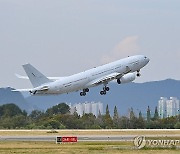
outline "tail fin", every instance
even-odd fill
[[[24,65],[23,66],[23,67],[26,73],[29,78],[30,81],[33,86],[33,87],[37,87],[45,83],[53,82],[50,80],[45,76],[41,73],[35,68],[30,64],[26,64]]]

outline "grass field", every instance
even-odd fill
[[[7,142],[0,142],[0,152],[1,154],[14,153],[34,153],[45,154],[43,153],[49,154],[53,153],[54,154],[58,153],[64,154],[68,153],[69,154],[77,154],[75,153],[82,154],[88,153],[93,154],[106,154],[111,153],[116,154],[120,153],[129,154],[151,154],[149,153],[157,154],[161,153],[166,154],[179,154],[179,150],[167,149],[150,149],[142,150],[132,149],[133,146],[131,142],[82,142],[71,144],[56,144],[52,142],[9,142],[5,141]]]
[[[149,130],[145,129],[139,130],[140,129],[135,130],[119,129],[117,130],[0,130],[0,136],[17,136],[30,135],[28,136],[34,135],[38,136],[39,135],[50,135],[54,134],[59,135],[156,135],[175,135],[179,136],[180,134],[180,129],[172,130],[173,129],[159,130]]]
[[[43,153],[49,154],[53,153],[54,154],[59,153],[64,154],[68,153],[73,154],[79,153],[78,154],[92,153],[90,154],[111,154],[109,153],[117,154],[121,153],[128,154],[151,154],[149,153],[157,154],[161,153],[166,154],[172,153],[179,154],[180,150],[166,148],[164,149],[151,148],[139,150],[135,149],[132,141],[126,142],[128,141],[120,141],[112,142],[114,141],[90,142],[81,142],[70,144],[55,144],[55,142],[51,142],[19,141],[0,141],[0,154],[15,153]],[[107,135],[105,136],[112,135],[154,135],[149,138],[158,139],[180,139],[180,130],[0,130],[0,137],[3,136],[46,136],[50,135],[57,136],[63,136],[94,135]],[[164,137],[164,135],[171,136],[173,137]]]

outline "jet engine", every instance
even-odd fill
[[[117,83],[120,84],[126,83],[134,81],[136,77],[135,73],[130,73],[126,74],[119,79],[117,79]]]

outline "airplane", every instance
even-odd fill
[[[20,91],[18,92],[26,91],[30,92],[31,95],[44,95],[57,94],[61,94],[80,91],[80,96],[84,96],[90,91],[89,89],[96,86],[103,85],[103,89],[100,92],[101,95],[106,95],[106,93],[111,89],[108,87],[108,83],[114,80],[116,80],[118,84],[122,84],[134,81],[136,77],[140,77],[140,71],[143,67],[147,65],[150,60],[149,58],[143,55],[135,55],[137,56],[133,56],[122,59],[97,67],[95,67],[86,71],[76,74],[70,76],[62,77],[47,77],[40,72],[30,64],[27,64],[23,65],[23,67],[27,75],[28,76],[15,75],[19,78],[25,79],[29,79],[34,88],[30,89],[17,89],[12,91]]]

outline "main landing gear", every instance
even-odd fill
[[[139,69],[137,72],[137,77],[140,77],[141,76],[140,71]]]
[[[87,87],[85,90],[84,88],[82,92],[80,92],[80,96],[86,96],[86,93],[90,91],[89,90]]]
[[[100,91],[101,96],[102,95],[106,95],[107,91],[111,90],[110,89],[109,87],[105,86],[104,86],[102,91]]]

